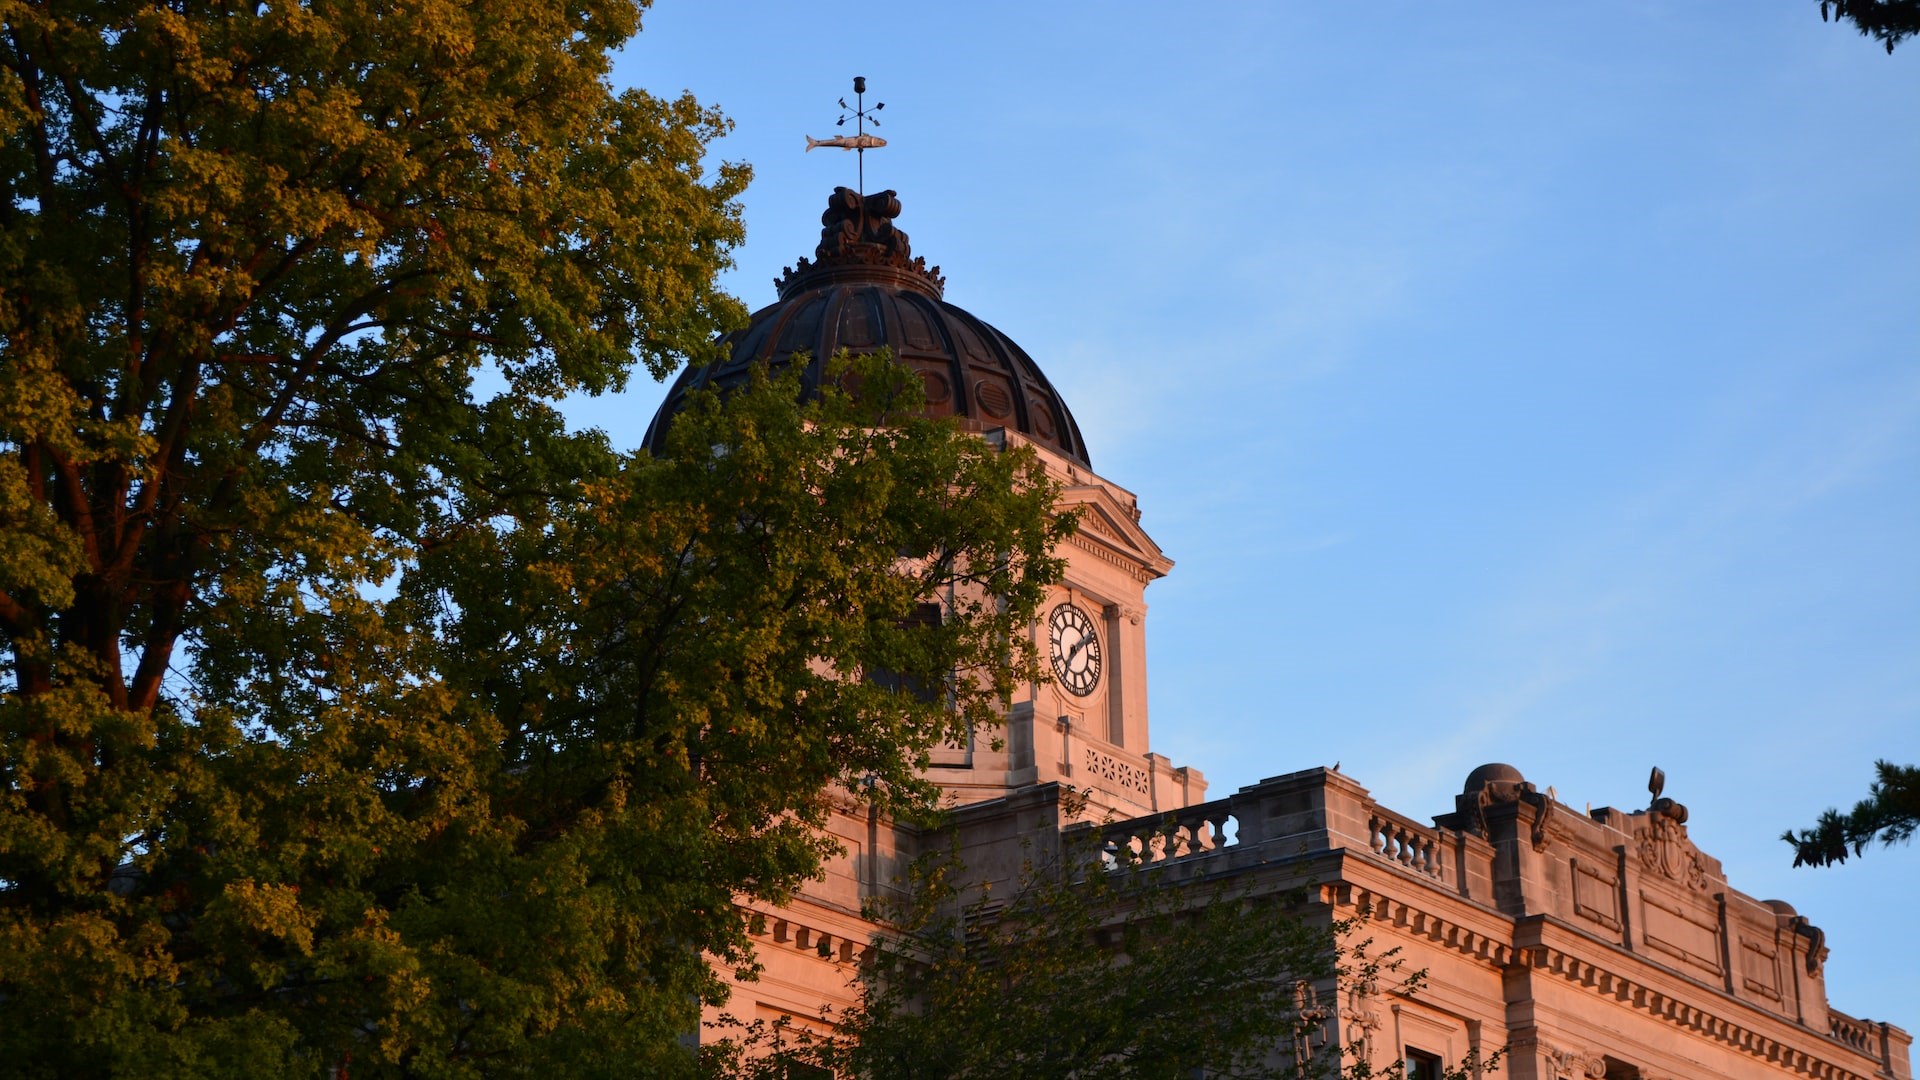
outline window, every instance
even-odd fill
[[[934,704],[944,699],[946,687],[939,685],[928,686],[922,679],[875,666],[868,669],[865,674],[866,682],[897,693],[904,693],[923,703]],[[924,603],[916,606],[915,611],[902,625],[903,629],[941,626],[941,607],[936,603]]]
[[[1442,1062],[1439,1056],[1425,1051],[1409,1047],[1405,1052],[1404,1070],[1406,1080],[1442,1080]]]

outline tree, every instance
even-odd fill
[[[1843,816],[1835,807],[1824,812],[1813,829],[1787,830],[1781,838],[1795,849],[1794,866],[1826,866],[1845,862],[1849,855],[1860,856],[1877,838],[1886,846],[1909,841],[1920,827],[1920,767],[1898,766],[1884,760],[1875,762],[1877,778],[1870,785],[1868,797]]]
[[[214,5],[0,0],[0,185],[0,665],[0,1073],[29,1076],[476,1075],[693,1069],[679,1042],[717,987],[708,962],[749,963],[734,896],[780,900],[818,867],[824,790],[872,774],[887,798],[911,804],[925,747],[980,721],[1032,657],[1006,644],[1052,573],[1062,520],[1037,464],[911,414],[914,388],[883,358],[851,363],[848,386],[803,406],[796,379],[765,376],[726,402],[699,400],[680,419],[665,459],[618,454],[598,432],[567,432],[554,401],[620,386],[637,360],[656,376],[701,357],[740,311],[713,283],[738,238],[743,167],[700,164],[725,120],[697,103],[608,90],[607,53],[639,28],[626,0]],[[859,678],[878,666],[950,689],[951,711]],[[951,597],[937,626],[911,616],[933,596]]]
[[[1128,1080],[1294,1076],[1359,1080],[1378,1075],[1357,1048],[1328,1042],[1328,1023],[1340,994],[1417,993],[1424,975],[1404,970],[1396,950],[1380,950],[1364,935],[1365,919],[1331,920],[1300,890],[1255,894],[1228,877],[1172,881],[1164,871],[1132,864],[1128,852],[1088,848],[1099,831],[1067,836],[1058,853],[1033,852],[1006,896],[978,889],[952,851],[922,860],[907,877],[900,901],[880,913],[892,927],[861,972],[861,1001],[825,1035],[761,1025],[745,1042],[759,1056],[744,1071],[753,1080],[786,1080],[798,1065],[861,1080],[1056,1080]],[[1497,1068],[1497,1053],[1459,1063],[1449,1080]]]
[[[1852,22],[1863,36],[1870,36],[1883,43],[1889,55],[1898,43],[1908,37],[1920,32],[1920,3],[1915,0],[1821,0],[1820,9],[1823,21],[1827,21],[1830,15],[1835,22],[1843,20]]]

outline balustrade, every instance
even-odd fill
[[[1109,869],[1166,863],[1211,853],[1232,845],[1228,825],[1233,819],[1229,800],[1219,800],[1159,815],[1110,824],[1102,829],[1104,865]]]
[[[1877,1059],[1882,1055],[1880,1024],[1859,1020],[1838,1011],[1829,1009],[1830,1032],[1835,1039],[1862,1053]]]
[[[1437,878],[1443,878],[1442,842],[1436,831],[1422,826],[1378,806],[1371,808],[1369,819],[1369,849],[1373,854],[1404,866],[1416,872]]]
[[[1317,831],[1326,847],[1342,847],[1340,838],[1328,832],[1328,819],[1354,821],[1362,814],[1367,822],[1366,851],[1415,873],[1440,881],[1447,881],[1449,864],[1455,855],[1450,839],[1438,829],[1423,826],[1373,803],[1363,793],[1340,809],[1331,805],[1340,794],[1328,787],[1328,805],[1320,809],[1298,803],[1299,785],[1289,777],[1241,791],[1229,797],[1165,813],[1099,826],[1103,849],[1102,862],[1109,869],[1162,865],[1207,855],[1248,840],[1240,834],[1240,825],[1250,822],[1252,842],[1284,841],[1290,848]]]

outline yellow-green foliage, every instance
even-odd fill
[[[768,376],[727,402],[699,401],[674,427],[675,452],[662,460],[618,454],[598,433],[568,433],[552,402],[700,358],[740,309],[713,285],[739,235],[740,166],[701,167],[725,120],[693,101],[609,91],[606,54],[638,28],[638,8],[618,0],[417,0],[231,4],[0,0],[0,666],[0,1074],[25,1076],[672,1075],[696,1065],[677,1043],[716,988],[705,958],[748,964],[735,896],[784,897],[820,866],[823,793],[837,783],[911,802],[925,794],[911,773],[930,745],[984,720],[1033,657],[1006,644],[1034,607],[1064,522],[1034,461],[912,416],[914,386],[882,358],[855,362],[861,401],[836,392],[802,406],[797,381]],[[892,693],[857,676],[876,666],[952,690],[950,706]],[[930,598],[949,605],[938,627],[910,618]]]

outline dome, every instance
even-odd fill
[[[1501,763],[1490,763],[1479,766],[1470,772],[1463,786],[1463,794],[1475,794],[1490,784],[1496,782],[1522,784],[1526,782],[1522,773],[1512,765]]]
[[[1027,353],[993,326],[943,299],[944,279],[922,259],[911,257],[907,235],[892,224],[901,207],[893,190],[864,196],[840,186],[830,199],[814,261],[803,259],[776,281],[779,301],[752,314],[749,325],[724,339],[725,358],[703,367],[689,367],[678,376],[648,429],[644,445],[656,454],[664,449],[666,428],[692,388],[715,387],[724,390],[744,383],[755,363],[787,366],[798,352],[809,358],[801,379],[809,394],[817,388],[821,361],[843,350],[861,354],[885,347],[921,377],[928,416],[957,416],[982,428],[1009,428],[1083,466],[1091,467],[1084,442],[1065,403]]]

